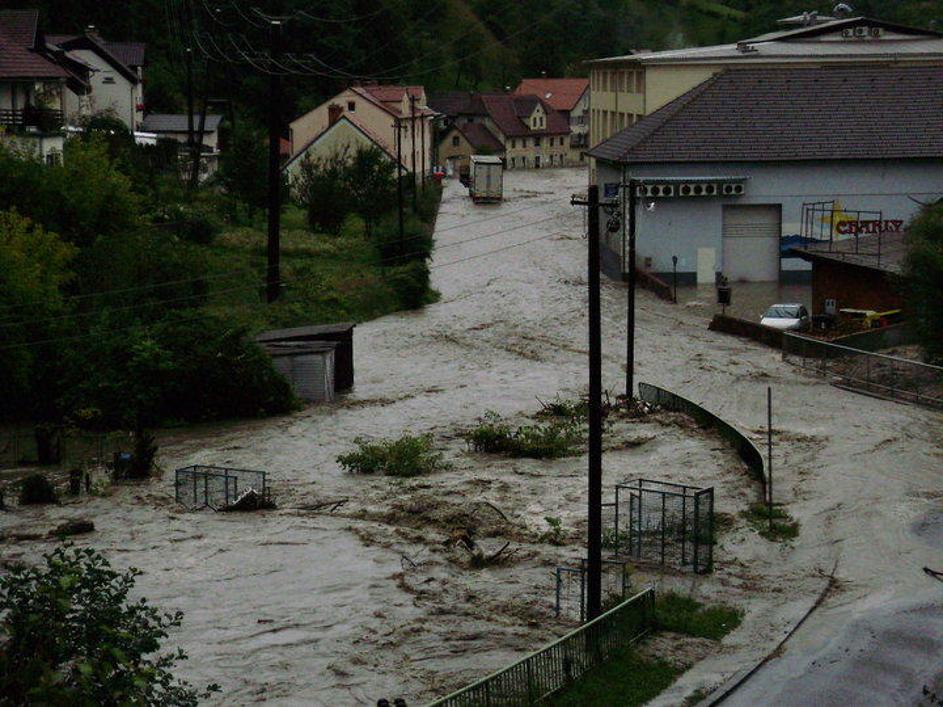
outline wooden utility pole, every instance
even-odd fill
[[[625,395],[628,402],[634,400],[635,327],[636,263],[636,235],[637,213],[637,180],[629,179],[627,183],[623,182],[623,187],[628,189],[628,248],[627,313],[626,356],[626,386]]]
[[[411,149],[412,187],[412,201],[413,213],[417,213],[418,209],[417,198],[417,184],[416,141],[416,96],[409,93],[410,108],[411,138]]]
[[[773,529],[773,488],[772,465],[772,399],[771,386],[767,386],[767,451],[768,455],[767,466],[767,497],[769,529],[771,533]]]
[[[269,117],[268,204],[267,280],[267,300],[270,304],[278,299],[280,291],[280,222],[281,200],[280,188],[281,184],[280,166],[281,106],[281,78],[274,69],[281,52],[281,22],[273,19],[270,23],[270,63],[273,68],[269,78]]]
[[[590,185],[586,202],[575,199],[570,203],[588,207],[588,279],[589,297],[588,306],[589,328],[589,441],[588,496],[587,589],[586,599],[587,613],[589,621],[601,614],[601,545],[602,527],[601,516],[602,494],[602,394],[601,371],[601,303],[600,284],[599,193],[597,185]]]
[[[402,131],[401,122],[398,117],[393,124],[396,132],[397,166],[397,187],[398,209],[399,243],[399,255],[403,256],[405,243],[404,232],[404,205],[403,186],[402,163]]]
[[[420,149],[422,150],[421,157],[421,185],[424,192],[427,173],[427,164],[426,166],[427,152],[425,142],[425,125],[426,123],[424,115],[421,115],[420,128],[421,132],[420,137]]]

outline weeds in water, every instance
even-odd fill
[[[352,473],[375,474],[398,477],[414,477],[448,469],[450,465],[444,461],[442,453],[434,450],[432,436],[428,434],[416,436],[406,434],[397,439],[388,439],[373,441],[363,438],[354,439],[358,450],[338,456],[337,461],[345,470]]]
[[[571,455],[583,440],[582,425],[569,421],[555,421],[521,426],[514,429],[496,413],[488,412],[481,420],[478,426],[466,436],[475,451],[500,454],[519,458],[552,459]]]
[[[536,417],[545,419],[552,418],[564,418],[569,420],[582,422],[588,419],[589,411],[589,406],[588,399],[584,398],[572,399],[567,399],[557,396],[551,401],[546,403],[538,399],[541,405],[541,409],[536,413]]]
[[[659,630],[671,631],[697,637],[719,640],[737,627],[742,621],[743,613],[740,609],[720,604],[707,606],[691,598],[672,592],[668,592],[656,595],[655,606],[655,621]]]
[[[564,536],[564,532],[562,526],[562,521],[559,517],[547,516],[544,519],[548,525],[548,529],[539,535],[538,541],[557,546],[563,545],[565,541]]]
[[[765,539],[776,542],[795,539],[799,535],[800,524],[791,517],[784,508],[773,506],[772,511],[772,525],[770,521],[769,507],[763,503],[755,503],[746,511],[742,514],[752,527]]]

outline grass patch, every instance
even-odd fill
[[[655,619],[657,629],[715,640],[719,640],[737,627],[741,622],[744,613],[740,609],[720,604],[707,606],[691,598],[672,592],[656,594],[655,607]]]
[[[573,455],[576,447],[583,442],[582,427],[578,424],[567,421],[552,421],[522,426],[514,428],[493,412],[488,412],[481,420],[478,426],[467,435],[468,441],[476,451],[499,454],[519,458],[551,459]]]
[[[625,649],[614,655],[610,661],[589,671],[560,693],[549,700],[549,704],[559,707],[611,706],[630,707],[645,704],[671,685],[683,671],[664,661],[657,661],[644,658],[632,649]]]
[[[407,434],[397,439],[387,439],[372,441],[362,438],[356,438],[357,450],[337,457],[337,461],[347,472],[373,475],[374,474],[404,478],[424,475],[450,468],[449,464],[444,461],[442,453],[434,451],[432,435],[411,436]]]
[[[799,522],[794,520],[784,508],[774,506],[772,510],[772,526],[769,521],[769,511],[767,505],[763,503],[754,503],[742,514],[752,527],[765,539],[776,542],[792,540],[798,537],[800,526]]]

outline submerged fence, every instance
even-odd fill
[[[586,618],[586,606],[588,562],[584,557],[578,567],[558,567],[556,571],[555,614],[557,618],[570,619],[582,623]],[[624,601],[629,590],[629,569],[625,560],[613,559],[603,559],[601,571],[601,594],[603,608],[611,607]]]
[[[200,465],[195,465],[175,470],[175,500],[191,509],[211,508],[217,510],[227,507],[238,499],[240,494],[251,488],[265,496],[268,492],[266,484],[266,472],[262,471]]]
[[[943,409],[943,368],[917,361],[866,351],[793,334],[786,334],[783,343],[783,360],[815,373],[829,377],[835,381],[855,390],[900,400]]]
[[[641,639],[651,628],[654,622],[654,590],[649,588],[554,642],[508,667],[432,703],[429,707],[511,707],[535,704],[569,685],[589,670],[606,662],[617,652]]]
[[[16,429],[0,434],[0,469],[36,466],[53,466],[64,467],[85,464],[109,464],[115,453],[129,450],[133,445],[132,435],[126,432],[97,433],[65,428],[53,427],[39,434],[33,429]]]

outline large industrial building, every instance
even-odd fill
[[[637,267],[667,277],[676,266],[680,282],[713,283],[720,274],[732,281],[798,282],[810,278],[810,264],[792,256],[790,248],[798,244],[854,238],[861,234],[899,232],[923,203],[943,197],[943,66],[832,65],[823,67],[753,68],[717,73],[588,152],[596,160],[601,194],[624,210],[629,179],[637,179]],[[621,229],[604,229],[606,271],[615,276],[627,273],[623,219]]]

